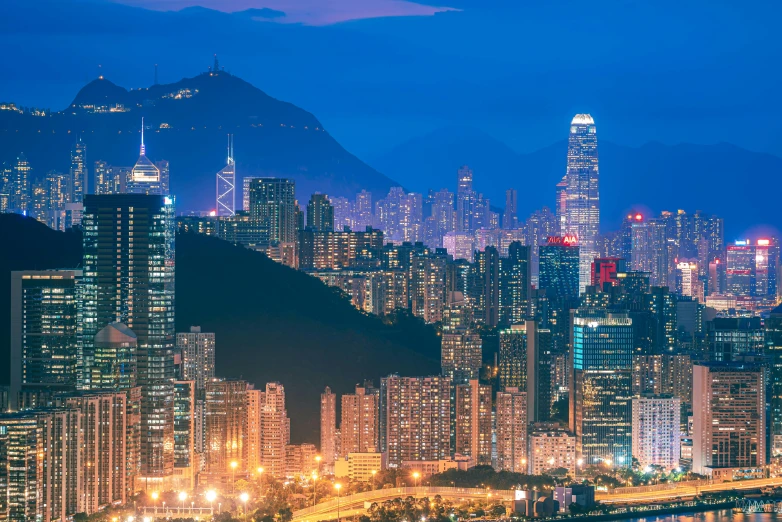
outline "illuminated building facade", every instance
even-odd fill
[[[479,383],[478,379],[472,379],[466,384],[457,384],[455,388],[455,453],[469,457],[474,465],[491,465],[492,441],[492,390],[490,385],[484,385]]]
[[[279,383],[267,383],[264,396],[265,403],[261,412],[261,464],[265,471],[273,477],[283,477],[286,471],[285,462],[286,452],[285,448],[290,442],[290,423],[285,406],[285,394],[283,386]]]
[[[279,178],[256,178],[251,180],[249,187],[249,218],[257,226],[260,233],[259,244],[281,243],[295,243],[297,226],[296,221],[295,182],[291,179]]]
[[[334,231],[334,209],[327,195],[316,193],[311,195],[311,197],[307,205],[306,226],[309,229],[319,231]]]
[[[568,185],[563,189],[564,207],[560,231],[564,235],[572,235],[579,239],[580,248],[579,291],[589,284],[592,260],[597,257],[596,242],[600,227],[600,211],[597,133],[593,118],[588,114],[577,114],[571,122],[568,146],[566,175],[563,181]]]
[[[228,152],[226,166],[216,174],[216,204],[215,211],[217,216],[225,216],[230,217],[235,215],[236,211],[236,169],[233,151],[233,135],[228,134]]]
[[[480,335],[473,324],[471,311],[464,301],[458,301],[445,308],[443,322],[443,330],[441,338],[441,364],[442,374],[447,377],[455,384],[464,384],[479,377],[482,359],[482,343]]]
[[[189,332],[181,332],[176,335],[176,348],[182,355],[182,376],[184,380],[194,381],[196,390],[203,391],[207,383],[215,377],[215,349],[216,345],[214,333],[201,332],[201,326],[192,326]]]
[[[144,140],[144,124],[142,120],[140,155],[136,163],[130,172],[130,176],[126,183],[126,192],[130,194],[157,195],[169,195],[169,175],[168,177],[169,167],[167,161],[153,163],[146,155]]]
[[[354,394],[344,394],[341,399],[341,422],[340,427],[341,441],[340,456],[344,457],[351,453],[367,453],[378,451],[379,445],[379,412],[378,395],[369,392],[362,386],[357,386]]]
[[[237,463],[236,470],[246,470],[244,443],[246,439],[246,393],[248,386],[246,382],[241,380],[213,380],[206,383],[206,425],[205,429],[206,441],[206,468],[208,473],[227,473],[232,472],[232,461]]]
[[[678,467],[681,454],[681,445],[680,416],[681,408],[680,399],[676,397],[657,395],[646,395],[633,398],[632,403],[632,456],[637,459],[642,469],[648,466],[659,466],[667,472]]]
[[[520,473],[525,473],[527,469],[527,434],[528,428],[527,405],[527,392],[515,387],[507,387],[502,391],[497,392],[495,421],[496,427],[496,446],[497,456],[496,467],[498,471],[508,471]]]
[[[368,228],[364,231],[318,231],[310,229],[299,231],[299,269],[304,270],[340,270],[359,267],[370,268],[379,264],[383,248],[383,231]]]
[[[325,466],[332,466],[337,456],[335,447],[336,431],[336,395],[332,393],[330,388],[326,387],[324,391],[321,395],[321,402],[320,415],[321,425],[320,438],[321,436],[320,449]]]
[[[72,193],[71,194],[70,202],[75,203],[82,203],[84,195],[88,193],[88,172],[86,154],[86,145],[81,141],[81,136],[74,146],[71,152],[71,161],[70,172]]]
[[[631,406],[632,386],[633,321],[626,314],[594,309],[579,309],[573,318],[572,351],[573,376],[570,393],[570,428],[576,436],[579,457],[584,459],[585,464],[612,463],[621,466],[629,464],[632,456],[631,449],[632,410]]]
[[[36,393],[51,393],[75,390],[77,382],[77,285],[83,272],[74,270],[53,270],[49,271],[11,271],[11,318],[10,401],[13,411],[24,405],[20,401],[21,394],[29,392]]]
[[[529,460],[528,473],[535,475],[541,475],[552,470],[561,469],[567,470],[567,476],[575,477],[577,469],[576,448],[576,436],[554,423],[539,423],[532,426],[529,435]]]

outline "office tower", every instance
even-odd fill
[[[265,404],[265,391],[248,387],[245,393],[246,401],[246,434],[245,443],[246,467],[250,470],[255,470],[261,465],[262,457],[261,441],[262,429],[262,411]]]
[[[283,386],[279,383],[267,383],[265,393],[265,402],[261,414],[261,466],[264,467],[264,472],[275,478],[285,476],[285,448],[290,442],[290,423],[285,406],[285,394]]]
[[[456,216],[456,231],[469,234],[474,232],[474,212],[476,204],[476,194],[473,189],[473,172],[468,166],[464,165],[457,170]]]
[[[71,152],[71,159],[70,172],[72,192],[69,202],[76,203],[82,203],[84,195],[88,194],[88,171],[86,155],[86,146],[80,138],[74,145]]]
[[[141,475],[149,483],[163,482],[173,474],[173,352],[175,340],[174,321],[174,252],[175,226],[173,201],[165,196],[125,194],[121,195],[86,195],[83,225],[83,283],[81,289],[82,309],[80,313],[81,330],[80,357],[83,368],[81,388],[92,389],[91,370],[97,356],[94,339],[99,330],[111,323],[122,322],[137,336],[138,383],[141,387],[141,439],[140,443]]]
[[[477,379],[472,379],[466,384],[458,384],[455,388],[455,453],[469,457],[472,465],[491,465],[492,441],[492,390],[490,385],[481,385]]]
[[[633,323],[627,314],[609,312],[602,310],[578,309],[573,319],[572,350],[573,377],[570,386],[570,428],[576,436],[579,457],[588,465],[609,461],[621,466],[629,464],[631,457],[631,438],[632,412],[631,407],[632,381]]]
[[[341,422],[340,426],[341,440],[340,456],[344,457],[351,453],[366,453],[378,451],[379,445],[379,426],[378,419],[379,411],[378,396],[370,391],[370,393],[362,386],[356,386],[355,394],[346,394],[342,396],[341,409]]]
[[[67,175],[54,171],[50,171],[46,176],[44,183],[44,190],[47,201],[46,224],[52,229],[65,231],[64,212],[70,196],[70,181]]]
[[[32,168],[24,153],[21,153],[17,158],[14,164],[11,178],[10,207],[14,212],[26,214],[30,209],[30,187],[32,180]]]
[[[654,248],[650,226],[639,212],[635,217],[630,226],[630,239],[631,243],[630,254],[630,266],[631,270],[651,273],[653,261],[656,254]]]
[[[455,226],[456,216],[454,208],[454,194],[446,189],[443,189],[434,193],[431,205],[431,212],[427,219],[427,224],[428,228],[425,234],[425,240],[430,248],[438,248],[444,246],[442,242],[444,235],[455,230]]]
[[[746,469],[761,468],[766,464],[766,370],[759,365],[748,363],[717,362],[713,363],[698,363],[693,368],[693,404],[707,407],[693,407],[693,472],[717,479],[732,479],[734,468]]]
[[[449,378],[437,376],[427,377],[400,377],[392,374],[381,381],[381,388],[385,393],[384,408],[386,418],[382,420],[386,430],[385,441],[389,467],[400,467],[403,461],[430,461],[448,458],[451,454],[450,437],[451,414],[450,409],[450,394],[451,382]]]
[[[206,383],[215,377],[215,334],[202,332],[200,326],[191,326],[190,331],[177,333],[176,340],[176,350],[182,354],[183,380],[191,380],[195,382],[196,391],[201,391],[205,389]]]
[[[80,412],[78,428],[80,432],[78,439],[80,447],[78,481],[79,512],[95,513],[107,506],[116,503],[124,503],[134,490],[127,474],[128,440],[128,395],[124,392],[97,391],[80,393],[64,399],[63,405]]]
[[[444,234],[442,242],[443,247],[454,260],[466,260],[472,263],[474,255],[474,240],[473,236],[469,234],[451,231]]]
[[[495,417],[496,433],[497,468],[500,471],[510,471],[520,473],[525,473],[527,469],[527,401],[526,392],[515,387],[508,387],[503,391],[498,392],[496,396],[496,413]]]
[[[499,332],[499,389],[515,388],[526,392],[528,403],[525,410],[530,423],[549,420],[552,397],[552,367],[554,363],[551,342],[551,336],[549,330],[539,330],[535,321],[527,320],[524,324],[514,325]]]
[[[441,364],[442,374],[447,377],[455,384],[462,384],[479,377],[482,360],[482,342],[479,333],[474,329],[471,311],[466,302],[462,299],[451,304],[444,309],[443,318],[443,329],[441,339]]]
[[[319,231],[334,231],[334,208],[329,200],[328,196],[320,193],[314,193],[311,197],[307,205],[306,225],[308,229]]]
[[[177,486],[191,490],[195,485],[196,466],[195,453],[195,410],[196,392],[195,381],[190,380],[174,381],[174,467],[178,482]],[[247,439],[245,433],[245,445]]]
[[[31,197],[30,202],[30,207],[28,215],[42,223],[46,224],[48,220],[49,205],[45,182],[40,180],[32,183]]]
[[[677,300],[676,295],[669,290],[668,287],[651,287],[648,294],[644,295],[645,307],[652,321],[652,347],[655,353],[670,353],[676,348],[677,344],[676,334],[677,332]],[[631,312],[631,317],[635,316]]]
[[[250,211],[250,186],[253,180],[262,178],[256,176],[244,176],[242,179],[242,211],[249,213]]]
[[[296,239],[296,220],[295,183],[292,179],[276,178],[255,178],[249,184],[249,207],[250,219],[260,228],[260,244],[283,243],[294,243]]]
[[[524,228],[526,240],[525,244],[531,247],[530,257],[532,269],[531,270],[531,283],[538,287],[539,267],[539,246],[547,244],[548,238],[555,237],[560,235],[560,227],[556,216],[548,207],[545,207],[532,213],[525,222]]]
[[[782,307],[777,307],[772,310],[764,323],[765,329],[765,351],[770,359],[770,388],[768,400],[770,406],[768,422],[770,429],[770,434],[771,456],[776,457],[782,455]]]
[[[519,224],[518,215],[518,192],[514,189],[508,189],[506,192],[506,197],[505,210],[503,214],[503,218],[502,227],[505,229],[513,229],[517,228]]]
[[[92,389],[105,389],[128,390],[137,386],[138,372],[137,352],[138,348],[138,337],[124,323],[114,322],[107,325],[96,334],[93,341],[94,359],[89,369],[88,380]]]
[[[726,270],[727,290],[730,295],[755,297],[765,299],[775,300],[777,295],[777,273],[779,265],[779,247],[775,239],[759,239],[754,246],[749,240],[739,241],[727,247],[727,266]]]
[[[500,258],[499,253],[495,247],[487,247],[483,252],[476,252],[475,261],[477,271],[478,285],[480,292],[478,302],[478,311],[481,313],[475,317],[489,327],[496,327],[499,322],[500,290]]]
[[[709,359],[715,361],[734,361],[746,356],[756,356],[763,355],[765,350],[765,334],[760,317],[738,317],[734,318],[722,317],[717,317],[706,323],[709,355]]]
[[[618,286],[617,273],[625,271],[625,264],[624,259],[613,257],[608,258],[596,258],[592,265],[592,270],[591,285],[602,289],[607,284],[614,286]]]
[[[528,472],[533,475],[539,475],[556,470],[565,470],[568,476],[575,477],[577,470],[576,447],[576,437],[565,429],[554,423],[537,423],[532,426],[529,435],[529,463]]]
[[[166,176],[161,170],[158,165],[154,164],[146,155],[144,140],[144,124],[142,119],[140,156],[131,171],[126,184],[126,190],[129,194],[152,195],[168,195],[168,190]],[[167,161],[165,167],[167,170]]]
[[[53,270],[49,271],[11,271],[11,321],[10,396],[11,408],[15,410],[22,406],[19,402],[21,395],[27,393],[52,393],[75,390],[77,382],[77,284],[83,272],[75,270]]]
[[[680,398],[662,395],[644,395],[632,399],[632,454],[639,462],[639,467],[659,466],[668,472],[678,467],[681,454],[680,415]]]
[[[539,254],[540,262],[538,280],[540,289],[545,289],[549,298],[553,300],[566,301],[575,301],[579,295],[579,279],[580,247],[573,237],[554,237],[549,239],[547,244],[539,247]]]
[[[755,252],[755,296],[776,302],[778,294],[778,283],[777,278],[779,270],[779,245],[776,239],[758,239],[756,243]]]
[[[337,456],[335,446],[336,430],[336,395],[332,393],[329,387],[327,387],[321,395],[321,412],[320,449],[324,464],[325,466],[332,466]]]
[[[594,258],[598,256],[596,250],[596,242],[600,225],[599,177],[597,139],[596,129],[593,118],[588,114],[576,114],[571,123],[568,145],[567,170],[564,180],[567,185],[563,190],[564,210],[561,234],[575,236],[580,244],[580,291],[589,284],[591,265]]]
[[[676,291],[679,295],[693,297],[703,303],[704,297],[703,285],[699,278],[699,270],[697,262],[689,260],[682,260],[676,264]]]
[[[522,245],[519,241],[513,241],[508,248],[508,256],[500,259],[500,283],[499,287],[500,297],[500,323],[506,325],[519,324],[529,317],[531,282],[530,248]]]
[[[235,215],[236,211],[236,170],[233,147],[233,135],[228,134],[228,149],[226,165],[216,175],[216,215],[230,217]]]
[[[245,410],[246,400],[247,382],[240,380],[212,380],[206,383],[206,425],[205,429],[206,441],[206,472],[218,474],[230,473],[234,469],[231,463],[237,462],[236,470],[243,470],[247,469],[245,449],[247,411]]]

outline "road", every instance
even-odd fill
[[[782,486],[782,478],[771,478],[769,479],[755,479],[731,482],[694,484],[690,483],[684,484],[671,488],[653,490],[654,487],[646,488],[623,488],[617,493],[596,492],[596,499],[603,503],[617,503],[650,502],[672,500],[678,497],[686,498],[707,492],[714,492],[732,490],[759,489],[757,488]]]

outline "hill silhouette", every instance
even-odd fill
[[[370,190],[378,197],[385,195],[394,183],[348,152],[326,132],[321,123],[312,114],[291,104],[272,98],[259,89],[224,70],[208,72],[170,84],[128,90],[104,78],[91,81],[80,90],[66,109],[41,116],[8,110],[0,111],[0,162],[12,162],[20,152],[25,152],[33,169],[33,178],[42,178],[48,170],[69,171],[70,149],[80,136],[87,146],[87,157],[91,170],[95,160],[104,160],[115,166],[132,166],[138,157],[142,116],[145,120],[146,153],[154,161],[166,159],[170,162],[171,188],[182,210],[202,210],[214,208],[215,173],[226,164],[226,134],[234,134],[237,176],[277,176],[295,178],[298,199],[306,202],[312,192],[319,191],[330,195],[352,197],[362,189]]]
[[[748,229],[760,225],[779,230],[782,226],[774,205],[756,205],[758,191],[777,191],[782,190],[782,158],[764,153],[758,153],[725,143],[710,145],[687,144],[669,145],[653,142],[637,147],[625,146],[599,139],[601,218],[604,231],[616,229],[629,208],[648,208],[654,211],[683,209],[691,213],[699,209],[725,218],[726,240],[742,237]],[[501,141],[476,129],[453,127],[439,130],[403,143],[384,154],[370,160],[371,164],[413,191],[425,191],[428,187],[455,189],[457,168],[466,163],[474,169],[474,186],[496,205],[504,206],[506,188],[518,189],[519,216],[523,218],[544,205],[554,208],[555,184],[565,175],[567,144],[564,140],[528,154],[518,154]]]
[[[261,254],[209,237],[192,234],[178,234],[176,248],[176,331],[187,331],[191,325],[200,325],[204,331],[215,332],[217,344],[216,357],[217,375],[225,377],[243,378],[261,387],[270,381],[279,381],[285,386],[293,440],[318,442],[320,394],[327,384],[336,394],[349,392],[367,377],[379,385],[379,377],[395,372],[406,376],[439,373],[439,339],[432,328],[415,319],[402,316],[392,324],[358,311],[340,293],[305,274],[275,263]],[[81,260],[81,234],[56,232],[31,219],[15,215],[0,215],[0,295],[10,295],[10,270],[75,267]],[[10,318],[9,299],[0,300],[0,331],[8,331]],[[9,341],[6,336],[0,340],[0,360],[8,361]],[[2,381],[8,382],[7,370],[3,370]]]

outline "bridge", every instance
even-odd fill
[[[602,503],[619,503],[662,502],[682,498],[694,497],[700,494],[715,492],[735,490],[749,490],[767,487],[782,487],[782,477],[775,478],[751,479],[746,480],[725,482],[715,482],[707,480],[664,484],[653,486],[618,488],[608,492],[596,492],[596,499]]]
[[[434,487],[420,486],[381,489],[367,492],[344,496],[314,505],[315,506],[294,512],[292,522],[314,522],[331,520],[365,514],[369,505],[376,502],[380,503],[398,498],[406,498],[411,496],[417,498],[432,498],[438,495],[444,499],[461,501],[474,500],[490,500],[500,502],[508,502],[514,499],[515,492],[511,490],[496,490],[476,488]]]

